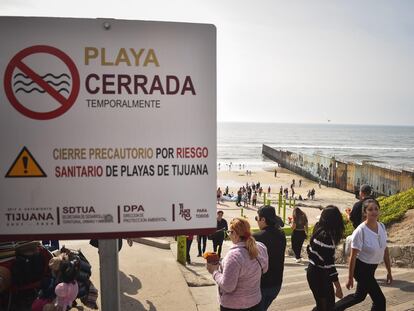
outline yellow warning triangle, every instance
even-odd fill
[[[8,171],[5,177],[48,177],[40,166],[26,147],[23,148]]]

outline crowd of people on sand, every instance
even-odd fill
[[[225,163],[225,166],[227,171],[231,171],[235,169],[236,171],[238,168],[238,171],[244,171],[246,167],[248,166],[243,163],[235,163],[229,162],[231,163]],[[219,162],[217,165],[217,170],[220,171],[222,167],[222,164]],[[246,170],[246,175],[251,175],[251,170]]]
[[[226,186],[224,191],[222,191],[221,187],[218,187],[216,194],[217,204],[220,204],[224,201],[228,201],[235,202],[236,206],[241,207],[243,203],[243,207],[247,207],[251,205],[255,207],[257,206],[257,201],[258,197],[262,197],[265,192],[259,180],[256,184],[255,182],[250,183],[248,182],[237,190],[237,193],[229,192],[229,188],[230,187]],[[311,200],[315,200],[316,190],[313,188],[307,192],[307,198],[303,198],[301,194],[296,195],[295,186],[296,186],[295,179],[293,179],[290,188],[281,186],[280,185],[279,192],[276,194],[282,196],[285,200],[292,199],[296,199],[302,201]],[[267,186],[266,192],[267,198],[276,193],[273,193],[270,185]],[[299,181],[299,187],[303,186],[301,178]]]
[[[347,213],[348,221],[351,221],[355,229],[349,240],[349,267],[346,288],[351,289],[356,281],[356,291],[344,298],[335,263],[335,249],[343,238],[345,227],[343,215],[336,206],[330,205],[324,208],[312,232],[308,232],[308,220],[306,215],[300,208],[296,207],[290,220],[292,231],[291,241],[296,263],[302,263],[301,251],[305,239],[310,236],[306,251],[308,258],[308,265],[306,269],[306,277],[316,305],[312,310],[344,310],[361,302],[370,294],[372,301],[372,310],[386,310],[386,299],[375,277],[376,268],[383,260],[387,271],[387,284],[391,284],[393,280],[387,243],[387,233],[384,225],[378,221],[381,206],[371,195],[372,188],[368,185],[361,185],[359,201]],[[224,211],[217,211],[217,231],[209,237],[198,237],[198,257],[205,252],[207,239],[212,240],[214,252],[221,258],[219,262],[207,263],[206,267],[217,284],[220,307],[221,311],[238,310],[247,310],[252,311],[267,310],[277,296],[282,287],[286,244],[286,237],[282,228],[285,224],[276,214],[274,207],[265,204],[258,209],[255,219],[260,231],[252,234],[249,222],[243,218],[234,218],[228,223],[223,217]],[[222,246],[226,235],[233,244],[222,259]],[[189,252],[186,260],[190,262]],[[339,299],[336,303],[335,296]]]

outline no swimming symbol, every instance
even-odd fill
[[[74,103],[78,95],[80,87],[80,79],[78,71],[75,64],[69,56],[60,50],[54,47],[41,45],[37,45],[25,49],[17,53],[10,61],[6,69],[4,79],[4,86],[7,97],[14,108],[27,117],[39,120],[48,120],[58,117],[70,109]],[[41,75],[32,70],[24,61],[25,58],[40,53],[47,54],[51,57],[57,58],[65,64],[71,75],[64,73],[58,74],[48,73]],[[29,93],[36,92],[49,94],[58,104],[59,108],[49,111],[41,112],[32,110],[26,107],[34,107],[33,103],[19,101],[16,96],[17,93]],[[18,69],[21,73],[12,74]],[[71,91],[68,90],[71,85]]]

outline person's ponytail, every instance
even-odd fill
[[[246,240],[246,247],[248,251],[250,258],[253,259],[257,258],[258,254],[258,249],[256,244],[256,240],[250,235]]]
[[[242,218],[234,218],[230,223],[230,228],[236,232],[236,233],[240,238],[240,240],[245,242],[247,251],[248,251],[250,258],[253,259],[257,258],[259,252],[257,247],[256,240],[252,237],[250,229],[250,225],[248,221]]]

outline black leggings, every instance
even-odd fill
[[[354,276],[357,282],[356,292],[347,296],[342,299],[335,304],[335,310],[343,310],[361,302],[365,300],[367,294],[369,294],[373,302],[371,310],[381,311],[386,310],[386,300],[375,278],[375,273],[377,266],[376,264],[367,264],[363,262],[356,258],[356,263],[355,267]]]
[[[313,265],[309,264],[307,271],[307,280],[316,302],[316,307],[313,308],[313,311],[330,311],[334,310],[335,300],[335,295],[333,285],[325,269],[320,268]]]
[[[304,241],[306,239],[306,235],[305,231],[295,230],[293,230],[291,238],[292,248],[295,254],[295,258],[297,259],[301,258],[301,252]]]

